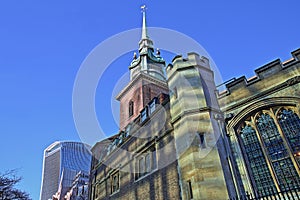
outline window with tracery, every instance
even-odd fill
[[[248,172],[251,178],[253,186],[260,195],[267,195],[278,190],[283,191],[293,188],[300,188],[299,166],[300,148],[300,120],[297,114],[290,109],[280,108],[272,108],[272,109],[259,112],[249,116],[247,120],[240,124],[238,131],[244,158],[247,166]]]
[[[263,142],[270,157],[272,161],[285,158],[288,156],[287,150],[283,143],[283,140],[279,133],[279,132],[273,119],[267,114],[262,114],[261,116],[257,118],[256,124],[259,132],[263,140]]]
[[[280,189],[284,191],[289,189],[289,187],[293,185],[293,179],[297,174],[296,170],[288,153],[288,150],[284,143],[284,142],[274,121],[268,114],[262,114],[257,120],[256,124],[259,132],[262,137],[265,147],[274,170],[279,184]]]

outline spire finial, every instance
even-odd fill
[[[142,31],[142,39],[147,39],[148,37],[146,23],[146,9],[147,9],[146,5],[142,5],[141,8],[143,14],[143,18]]]

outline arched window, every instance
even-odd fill
[[[241,147],[248,172],[252,182],[253,186],[259,195],[267,195],[277,191],[277,187],[281,191],[285,191],[294,188],[299,188],[300,186],[299,166],[300,148],[300,120],[297,114],[290,110],[286,109],[280,109],[279,107],[264,111],[261,110],[259,113],[255,113],[251,116],[248,116],[247,120],[240,123],[238,130],[238,137],[241,142]],[[276,118],[274,113],[278,113]]]
[[[129,103],[129,117],[131,117],[134,113],[134,103],[135,102],[131,101]]]

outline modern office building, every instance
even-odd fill
[[[66,200],[87,200],[88,198],[88,192],[89,174],[81,171],[77,173],[73,180],[72,185],[65,194],[63,199]],[[56,195],[54,196],[53,200],[59,200],[61,195],[61,191],[58,191]]]
[[[72,183],[75,177],[78,172],[83,171],[89,172],[90,169],[91,157],[90,147],[88,145],[78,142],[61,142],[57,141],[59,142],[55,142],[45,149],[44,154],[43,168],[41,189],[40,196],[40,200],[47,200],[51,199],[56,194],[59,189],[62,197],[64,197],[64,193],[72,186]]]
[[[255,70],[255,76],[251,78],[240,77],[227,81],[225,91],[218,91],[214,81],[214,75],[208,59],[195,53],[189,53],[186,57],[176,56],[170,65],[166,65],[159,51],[154,51],[153,42],[147,33],[145,10],[143,16],[142,36],[139,45],[139,55],[135,55],[129,67],[131,77],[129,83],[119,94],[116,99],[120,101],[120,131],[111,137],[97,143],[92,149],[93,154],[90,181],[89,200],[112,199],[181,199],[188,200],[195,199],[212,200],[265,198],[270,199],[300,199],[300,173],[299,169],[300,145],[300,48],[292,53],[292,58],[286,62],[282,62],[278,59]]]

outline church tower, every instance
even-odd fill
[[[209,60],[205,57],[201,57],[195,53],[188,53],[188,57],[184,58],[179,55],[174,58],[172,62],[167,68],[168,84],[171,92],[170,103],[171,120],[174,130],[175,143],[178,162],[178,166],[181,182],[182,200],[197,199],[203,199],[207,200],[214,199],[228,199],[230,194],[235,194],[225,148],[222,141],[222,133],[215,116],[221,113],[215,93],[216,89],[214,81],[214,74],[210,67]]]
[[[126,87],[120,92],[116,98],[120,103],[120,122],[119,127],[121,131],[133,120],[139,115],[141,110],[155,97],[162,93],[168,94],[169,92],[164,71],[165,63],[164,59],[160,55],[160,51],[157,49],[156,53],[153,46],[153,42],[148,35],[147,27],[146,22],[146,7],[142,5],[142,12],[143,16],[142,25],[142,35],[141,39],[139,43],[139,54],[134,53],[133,61],[131,63],[129,67],[130,73],[130,81]]]

